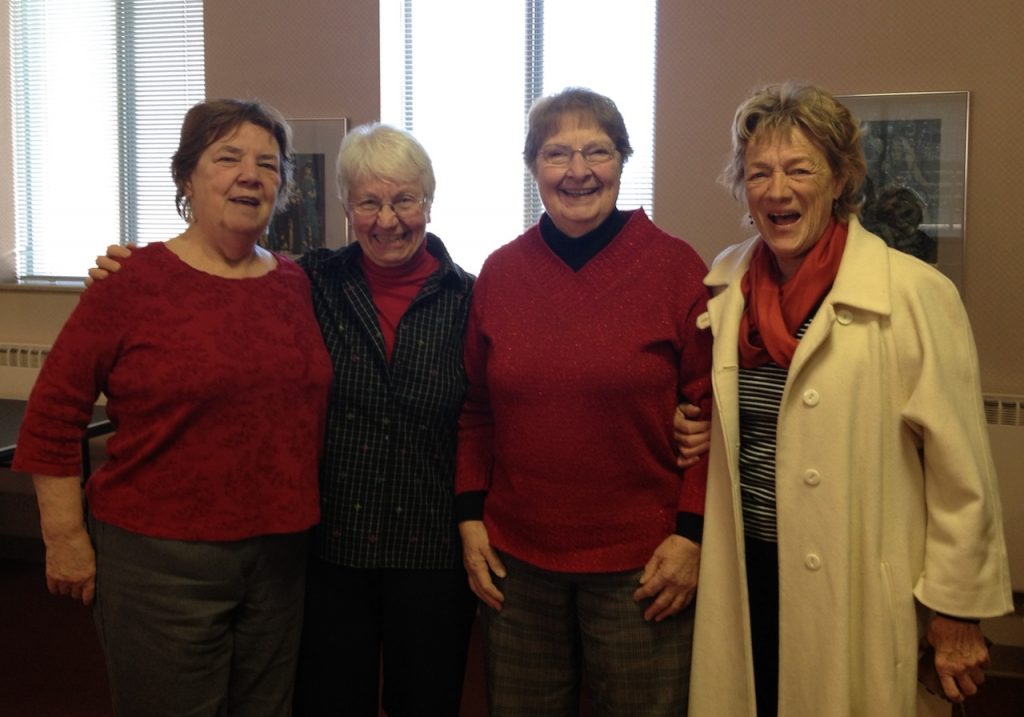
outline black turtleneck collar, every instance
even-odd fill
[[[546,213],[541,216],[539,227],[543,239],[556,255],[574,271],[578,271],[612,241],[628,220],[628,213],[615,209],[598,227],[586,234],[576,238],[570,237],[558,229]]]

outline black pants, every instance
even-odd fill
[[[777,713],[778,690],[779,612],[779,589],[777,544],[747,537],[745,541],[746,547],[746,562],[749,606],[751,621],[752,642],[757,710],[758,717],[774,717]]]
[[[305,617],[296,689],[295,717],[359,716],[376,717],[381,704],[390,717],[430,715],[458,717],[469,639],[477,604],[463,569],[363,569],[339,567],[311,557],[308,574]],[[381,665],[383,669],[383,693],[381,687]]]

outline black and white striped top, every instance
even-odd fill
[[[750,538],[777,543],[776,520],[775,470],[776,440],[779,409],[789,370],[771,362],[752,369],[740,368],[738,378],[739,384],[740,434],[740,484],[745,535]],[[797,332],[797,339],[802,338],[815,312],[813,311]]]

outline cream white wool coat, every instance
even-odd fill
[[[847,244],[835,282],[799,344],[790,368],[778,419],[776,481],[780,587],[780,668],[779,717],[924,714],[937,705],[916,685],[919,644],[931,609],[958,616],[991,617],[1012,611],[1011,589],[996,481],[983,414],[977,355],[966,314],[954,285],[931,266],[889,248],[851,217]],[[740,282],[758,238],[728,248],[717,258],[705,282],[715,293],[707,312],[714,339],[713,377],[715,401],[691,679],[690,717],[755,717],[739,482],[738,333],[743,304]]]

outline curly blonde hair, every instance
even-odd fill
[[[862,186],[867,172],[861,141],[861,130],[854,116],[828,92],[816,86],[791,82],[767,85],[754,91],[737,109],[732,126],[732,152],[719,180],[737,200],[746,201],[745,166],[746,150],[752,139],[762,133],[797,127],[823,152],[833,173],[845,178],[842,192],[833,205],[833,214],[844,221],[850,213],[859,214],[863,203]]]

